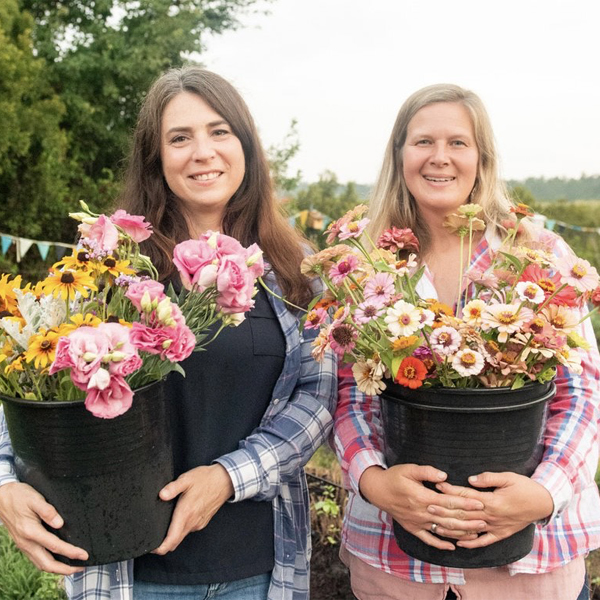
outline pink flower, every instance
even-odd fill
[[[351,238],[358,238],[362,233],[366,227],[370,220],[368,218],[364,218],[359,221],[351,221],[347,223],[342,224],[340,228],[339,239],[343,240]]]
[[[246,252],[247,258],[246,262],[252,275],[255,279],[262,276],[264,273],[264,262],[263,255],[262,251],[257,244],[253,244],[247,248]]]
[[[160,283],[154,280],[145,280],[130,284],[125,294],[125,295],[132,303],[138,311],[142,311],[142,300],[145,294],[148,294],[150,302],[156,301],[156,304],[165,298],[164,290],[164,286]]]
[[[149,238],[152,234],[152,228],[151,224],[146,222],[143,216],[137,216],[131,215],[122,209],[118,209],[110,218],[111,222],[122,229],[134,242],[139,243]]]
[[[245,260],[235,256],[229,256],[222,259],[218,269],[216,284],[219,295],[215,301],[224,313],[242,313],[247,311],[254,306],[254,300],[252,299],[255,290],[254,285],[254,278],[247,266]]]
[[[599,277],[597,271],[587,260],[571,255],[567,255],[558,261],[557,266],[558,270],[562,276],[562,282],[571,285],[581,292],[592,291],[599,285]]]
[[[118,244],[119,236],[118,230],[108,217],[104,215],[100,215],[94,224],[90,226],[83,241],[84,245],[86,240],[90,240],[95,249],[109,254],[115,250]]]
[[[400,229],[394,226],[382,233],[377,242],[377,246],[380,248],[389,250],[393,252],[397,252],[400,250],[411,250],[417,252],[419,251],[419,244],[418,240],[410,228],[406,228]]]
[[[364,288],[364,299],[372,302],[377,300],[384,304],[391,299],[395,291],[393,277],[387,273],[377,273],[374,277],[368,280]]]
[[[357,332],[351,325],[342,323],[331,328],[329,340],[331,348],[339,357],[343,356],[346,352],[350,352],[355,346],[355,341],[358,336]]]
[[[331,267],[329,271],[329,276],[335,285],[340,285],[348,275],[355,271],[359,263],[358,258],[353,254],[348,254]]]
[[[118,416],[124,413],[131,407],[133,398],[133,392],[122,376],[112,376],[107,386],[102,389],[95,387],[89,389],[85,401],[86,408],[95,416],[101,418],[110,419]]]
[[[67,367],[71,368],[70,378],[79,389],[86,390],[90,378],[99,367],[103,358],[109,351],[109,339],[99,328],[83,326],[70,333],[68,337],[60,339],[57,345],[57,352],[58,362],[51,364],[50,375]]]
[[[201,239],[197,240],[188,240],[176,245],[173,252],[173,261],[179,272],[184,287],[189,290],[195,286],[201,292],[214,283],[216,278],[217,267],[216,264],[217,254],[216,250],[209,245],[206,239]]]
[[[108,368],[111,375],[116,375],[124,377],[138,370],[142,365],[142,361],[135,346],[129,341],[130,329],[127,327],[118,323],[101,323],[97,329],[107,336],[110,350],[104,358],[109,364]]]
[[[356,309],[354,315],[354,321],[358,324],[364,324],[383,315],[383,306],[378,302],[371,302],[366,301],[359,304]]]
[[[130,341],[137,349],[151,354],[160,355],[161,359],[166,359],[172,362],[180,362],[189,356],[194,349],[196,342],[195,337],[187,325],[180,323],[173,327],[164,326],[152,327],[136,322],[134,322],[130,334]]]
[[[327,318],[327,312],[322,308],[314,308],[307,313],[304,328],[307,329],[317,329],[324,323]]]

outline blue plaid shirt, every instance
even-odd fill
[[[241,441],[237,450],[218,459],[231,476],[235,491],[233,502],[249,499],[272,501],[274,518],[274,566],[267,600],[305,600],[309,597],[310,523],[307,485],[302,467],[326,439],[331,428],[336,399],[337,381],[335,358],[328,353],[320,364],[311,357],[311,344],[318,331],[310,330],[299,336],[297,319],[280,300],[268,295],[286,338],[286,356],[283,369],[274,389],[272,399],[259,427],[247,438]],[[67,593],[72,600],[132,600],[133,560],[103,566],[89,567],[82,572],[66,579]],[[0,485],[16,480],[13,465],[12,452],[3,413],[0,408]],[[271,274],[264,278],[272,290],[282,295]]]

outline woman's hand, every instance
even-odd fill
[[[179,496],[167,534],[161,545],[153,553],[163,555],[176,549],[183,539],[191,532],[203,529],[219,509],[234,493],[233,485],[230,477],[225,468],[219,464],[214,464],[209,466],[200,466],[184,473],[175,480],[167,485],[160,491],[159,495],[162,500],[167,501]]]
[[[549,492],[540,484],[525,476],[509,472],[496,473],[487,472],[469,478],[469,483],[479,488],[496,488],[490,492],[484,492],[466,487],[452,485],[446,482],[438,483],[436,487],[445,494],[458,495],[480,501],[485,508],[481,511],[469,514],[466,518],[486,521],[487,525],[481,530],[485,532],[476,539],[459,541],[456,545],[467,548],[478,548],[487,546],[512,535],[532,523],[549,517],[553,511],[553,501]],[[434,518],[444,518],[448,511],[437,502],[427,509]]]
[[[54,507],[46,501],[42,495],[29,485],[17,482],[0,485],[0,518],[18,547],[33,563],[37,568],[47,572],[63,575],[71,575],[84,569],[80,567],[72,567],[58,561],[52,556],[51,552],[73,559],[85,560],[89,557],[86,551],[62,540],[42,526],[42,521],[55,529],[62,527],[64,522]]]
[[[387,470],[377,466],[370,467],[362,474],[359,484],[361,493],[369,502],[391,515],[394,520],[401,524],[403,528],[431,546],[444,550],[454,550],[455,546],[451,542],[439,539],[430,532],[433,523],[437,525],[436,534],[456,539],[471,540],[476,538],[476,533],[487,526],[481,519],[472,517],[469,511],[476,511],[480,515],[484,505],[480,501],[457,495],[441,494],[426,487],[423,482],[440,483],[446,479],[446,474],[431,466],[420,466],[413,464],[395,465]],[[435,517],[427,510],[430,505],[443,505],[445,514]]]

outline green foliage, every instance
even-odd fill
[[[258,0],[141,0],[134,2],[123,0],[3,0],[0,4],[0,121],[0,221],[3,231],[30,238],[69,241],[74,238],[75,228],[67,217],[68,210],[76,210],[80,199],[86,199],[94,210],[106,209],[118,192],[119,171],[143,96],[153,80],[168,67],[179,66],[190,59],[190,53],[202,51],[206,34],[217,34],[237,26],[237,17]]]
[[[5,600],[63,600],[67,599],[60,577],[40,571],[31,563],[27,557],[18,550],[4,527],[0,527],[0,599]]]
[[[600,175],[589,176],[582,174],[580,178],[576,179],[572,178],[561,178],[557,177],[549,178],[540,177],[536,178],[531,177],[522,181],[512,180],[506,181],[509,187],[523,186],[530,190],[534,197],[545,201],[550,201],[562,199],[571,200],[592,200],[600,198]]]
[[[274,145],[268,148],[267,153],[269,161],[271,173],[276,190],[281,196],[291,192],[296,189],[300,181],[301,175],[301,171],[296,171],[295,175],[288,175],[289,163],[297,154],[300,148],[299,139],[297,129],[297,122],[294,118],[290,124],[290,128],[280,145]]]

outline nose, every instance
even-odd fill
[[[432,153],[430,159],[430,163],[436,165],[445,165],[449,163],[446,144],[441,141],[434,145],[432,149]]]
[[[202,136],[197,138],[194,142],[193,154],[192,156],[193,160],[198,161],[206,161],[214,158],[215,154],[215,150],[211,138]]]

